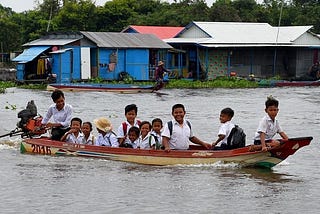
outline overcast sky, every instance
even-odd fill
[[[27,10],[32,10],[37,5],[33,2],[35,2],[35,0],[0,0],[0,4],[5,7],[8,7],[12,8],[13,11],[17,12],[21,12]],[[98,5],[104,5],[104,3],[108,0],[95,0],[97,6]],[[207,3],[210,8],[214,0],[206,0]],[[173,2],[173,0],[162,0],[164,1]]]

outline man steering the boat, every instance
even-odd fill
[[[55,89],[57,90],[53,91],[51,97],[54,103],[49,108],[46,114],[41,123],[43,127],[52,128],[51,133],[51,139],[56,140],[60,140],[63,135],[70,129],[70,125],[72,117],[72,106],[68,104],[65,103],[65,99],[64,94],[61,90]],[[49,123],[49,121],[52,117],[53,121]]]
[[[165,149],[165,151],[170,151],[171,149],[180,150],[185,150],[189,149],[189,140],[193,143],[201,145],[207,149],[211,149],[211,144],[202,141],[195,136],[193,134],[190,122],[184,119],[186,113],[184,105],[180,104],[175,104],[172,108],[172,115],[175,119],[166,123],[164,129],[162,133],[162,143]]]

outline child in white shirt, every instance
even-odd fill
[[[151,122],[146,121],[142,121],[140,127],[140,132],[139,143],[138,148],[144,149],[148,149],[155,148],[155,144],[156,144],[154,136],[152,136],[150,132],[152,127],[150,123]]]
[[[71,129],[64,134],[61,138],[60,140],[63,141],[65,141],[69,143],[75,143],[80,144],[83,142],[84,138],[84,136],[82,132],[81,131],[82,120],[80,118],[74,117],[76,118],[72,118],[71,123]]]
[[[234,115],[234,111],[230,108],[225,108],[221,110],[220,115],[220,119],[219,117],[221,124],[218,133],[218,138],[214,143],[213,141],[212,146],[213,150],[221,150],[228,149],[227,139],[230,134],[231,130],[236,126],[231,122],[231,120]]]
[[[83,122],[81,129],[81,130],[84,135],[84,139],[82,143],[84,144],[91,145],[95,145],[95,142],[96,140],[93,134],[91,133],[93,129],[92,126],[91,122]]]
[[[155,149],[161,149],[162,145],[162,141],[161,132],[162,134],[163,123],[161,119],[160,118],[156,118],[152,120],[152,126],[151,135],[152,137],[153,135],[156,142]]]
[[[110,121],[107,119],[103,117],[102,117],[95,120],[94,119],[94,123],[97,128],[98,133],[99,133],[95,143],[95,145],[100,146],[119,147],[119,143],[116,135],[112,130],[112,126]]]

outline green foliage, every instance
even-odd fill
[[[245,80],[245,79],[236,78],[232,77],[233,78],[222,77],[224,78],[220,78],[210,81],[195,81],[182,79],[180,80],[170,80],[170,81],[166,86],[166,88],[196,88],[194,89],[203,88],[253,88],[258,87],[258,83],[254,81]]]
[[[5,109],[16,110],[17,108],[15,104],[11,104],[7,102],[6,101],[7,106],[6,104]]]
[[[0,81],[0,93],[5,93],[5,89],[7,88],[14,87],[17,85],[13,82],[7,81]]]
[[[78,3],[70,1],[71,2],[66,2],[62,8],[57,15],[53,18],[53,22],[55,27],[55,31],[96,31],[96,26],[97,22],[96,15],[96,7],[92,1],[90,0],[82,0],[78,2]]]
[[[19,88],[30,89],[34,89],[41,90],[46,89],[47,85],[45,84],[23,84],[18,86]]]

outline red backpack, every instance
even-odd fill
[[[124,136],[127,134],[127,128],[128,126],[126,122],[123,122],[122,124]],[[137,120],[137,123],[140,129],[140,127],[141,121],[139,120]]]

